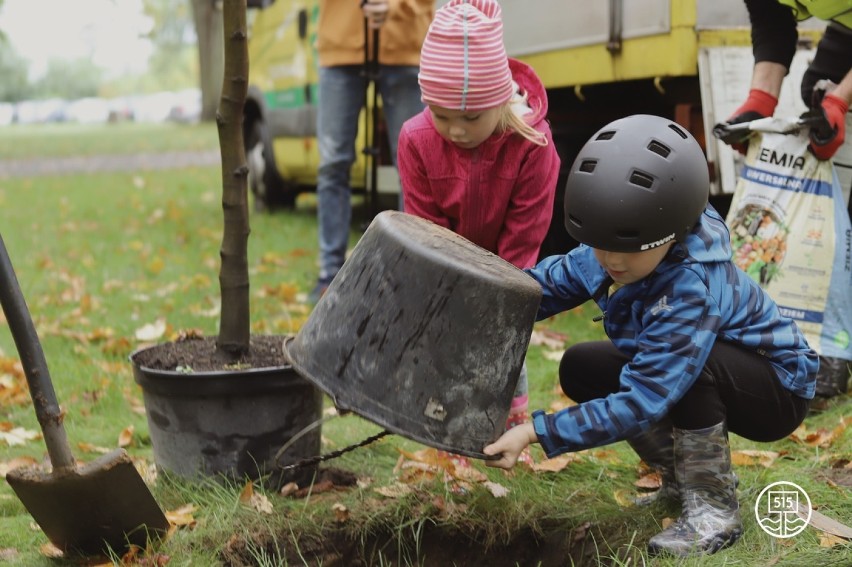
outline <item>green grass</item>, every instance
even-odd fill
[[[167,565],[348,565],[361,558],[367,565],[511,565],[571,565],[620,565],[700,566],[743,565],[852,565],[852,546],[819,547],[819,532],[811,528],[789,541],[774,540],[759,529],[752,511],[758,493],[771,482],[785,480],[801,485],[824,514],[852,525],[852,496],[846,464],[852,459],[852,433],[845,431],[826,449],[786,440],[762,445],[732,436],[733,449],[772,450],[782,454],[771,467],[738,466],[745,535],[736,546],[711,557],[686,560],[648,560],[643,548],[665,517],[676,517],[678,510],[656,505],[645,508],[621,506],[619,495],[635,493],[638,459],[624,442],[583,454],[559,473],[504,472],[475,465],[493,481],[510,489],[505,498],[495,498],[479,483],[464,493],[454,493],[442,480],[427,481],[397,499],[378,493],[400,479],[394,468],[402,450],[417,451],[423,446],[395,434],[322,464],[358,474],[361,486],[294,499],[266,492],[274,511],[266,515],[239,503],[240,485],[194,484],[160,474],[151,490],[166,511],[193,503],[195,527],[179,529],[155,551],[171,558]],[[127,355],[140,344],[134,333],[144,325],[164,318],[171,330],[198,328],[210,336],[217,331],[218,319],[210,314],[218,299],[218,253],[221,235],[220,173],[216,168],[0,180],[0,228],[42,341],[58,397],[67,414],[66,427],[77,458],[91,462],[98,455],[84,452],[77,443],[115,448],[120,431],[133,425],[132,455],[151,462],[152,454],[145,415],[132,409],[141,405],[141,392],[132,377]],[[253,332],[289,334],[296,331],[309,310],[302,302],[286,302],[270,290],[307,293],[315,281],[317,252],[314,195],[305,194],[294,211],[252,217],[249,244]],[[46,559],[39,550],[47,541],[6,483],[0,484],[0,554],[11,565],[74,565],[73,561]],[[545,357],[545,349],[535,345],[528,354],[532,408],[549,408],[555,400],[558,363]],[[351,413],[323,424],[323,453],[346,447],[380,431],[378,426]],[[591,321],[597,310],[585,307],[536,325],[565,334],[569,343],[602,337],[600,325]],[[121,143],[127,148],[157,147],[161,140],[176,140],[185,126],[134,129],[128,124]],[[39,427],[29,403],[0,402],[0,422],[35,431]],[[851,407],[847,396],[805,421],[809,430],[834,428]],[[43,442],[37,439],[20,446],[0,445],[0,464],[17,457],[44,458]],[[0,130],[0,148],[13,147],[15,136],[38,148],[38,133],[56,133],[54,129]],[[7,328],[0,324],[0,361],[18,357]],[[77,150],[91,155],[103,141],[93,134]],[[333,508],[343,505],[349,518],[338,522]]]
[[[11,125],[0,128],[0,160],[51,157],[91,156],[95,155],[218,149],[218,137],[215,124],[210,123],[179,125],[167,123],[143,123],[121,122],[109,124],[67,124]]]

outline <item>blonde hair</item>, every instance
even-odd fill
[[[546,135],[533,127],[525,118],[528,116],[536,119],[539,115],[540,108],[524,115],[519,115],[513,110],[513,105],[518,103],[517,97],[512,99],[500,107],[500,115],[498,120],[497,129],[501,132],[510,131],[519,135],[531,142],[540,146],[548,146],[548,141]],[[524,103],[526,98],[524,95]]]

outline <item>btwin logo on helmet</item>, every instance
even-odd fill
[[[659,240],[651,242],[646,244],[642,244],[640,247],[640,251],[645,251],[651,249],[656,248],[665,244],[674,239],[675,239],[675,233],[673,233]]]

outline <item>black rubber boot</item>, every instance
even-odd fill
[[[658,490],[645,495],[638,496],[632,500],[638,505],[647,505],[665,499],[677,501],[680,495],[674,471],[674,446],[671,420],[665,419],[654,424],[644,433],[627,441],[640,458],[650,467],[660,474],[662,484]]]
[[[664,553],[680,556],[711,554],[734,543],[743,534],[736,492],[736,483],[731,464],[730,451],[725,422],[699,430],[687,430],[673,429],[676,478],[681,492],[682,516],[668,528],[650,539],[647,550],[653,555]]]

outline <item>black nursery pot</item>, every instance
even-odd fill
[[[423,219],[397,211],[384,211],[376,216],[299,332],[283,344],[286,356],[299,373],[330,395],[338,408],[352,411],[395,433],[436,448],[481,459],[489,459],[481,449],[502,435],[541,299],[541,287],[528,275],[503,259],[444,228]]]
[[[290,481],[303,485],[309,482],[316,471],[316,465],[282,471],[281,467],[320,454],[321,427],[312,429],[298,439],[276,460],[276,454],[292,437],[322,417],[322,393],[288,366],[234,371],[183,373],[140,366],[134,359],[147,348],[131,354],[134,378],[142,389],[155,463],[162,470],[187,479],[218,477],[232,480],[263,479],[270,486],[277,488]]]

